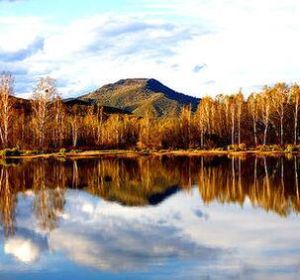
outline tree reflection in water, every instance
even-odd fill
[[[0,172],[0,214],[1,224],[3,225],[4,231],[4,232],[6,236],[14,234],[14,233],[15,211],[14,211],[16,203],[16,192],[11,188],[10,184],[10,180],[9,169],[7,168],[2,168]]]
[[[60,167],[60,164],[54,164],[51,173],[47,173],[46,166],[47,165],[41,164],[35,168],[33,175],[33,181],[32,188],[34,192],[35,196],[33,209],[34,209],[37,218],[38,224],[42,230],[47,232],[52,230],[57,227],[58,218],[59,214],[63,212],[64,203],[65,179],[65,175],[64,168]],[[50,182],[46,183],[46,173],[50,178]]]
[[[295,157],[289,158],[279,158],[253,157],[243,158],[211,157],[164,157],[112,158],[93,159],[59,160],[52,159],[44,160],[40,159],[11,163],[3,162],[0,166],[0,221],[6,236],[15,234],[15,214],[18,195],[33,195],[32,208],[35,214],[39,228],[47,233],[59,226],[59,217],[63,214],[65,202],[65,193],[68,188],[77,188],[108,201],[114,201],[127,206],[142,206],[159,204],[165,199],[180,190],[191,191],[192,186],[198,186],[203,201],[208,204],[214,201],[221,203],[237,203],[242,206],[246,201],[250,201],[253,206],[277,213],[282,216],[286,216],[293,212],[298,213],[300,209],[299,180],[299,159]]]

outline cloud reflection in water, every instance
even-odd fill
[[[60,188],[38,189],[18,195],[16,200],[15,222],[15,235],[3,239],[3,256],[12,256],[16,265],[15,270],[22,269],[23,262],[29,270],[42,266],[41,271],[46,271],[59,263],[62,267],[66,263],[72,263],[76,269],[91,269],[103,273],[113,273],[117,275],[125,273],[150,273],[154,269],[162,273],[170,273],[178,278],[188,278],[208,277],[224,279],[240,278],[245,279],[263,279],[267,278],[294,279],[299,271],[300,247],[300,237],[296,234],[300,229],[300,224],[296,213],[288,211],[289,199],[295,199],[290,190],[292,185],[286,184],[287,193],[282,193],[276,184],[269,189],[271,196],[265,201],[259,195],[259,204],[253,200],[255,194],[246,185],[247,174],[241,173],[244,180],[234,180],[237,184],[232,186],[228,180],[232,178],[230,173],[226,173],[216,167],[207,167],[199,173],[205,175],[200,181],[202,185],[173,193],[155,206],[150,204],[151,193],[147,190],[155,189],[155,193],[165,193],[170,186],[176,185],[177,176],[164,177],[164,170],[160,168],[149,180],[149,185],[138,185],[134,179],[137,175],[138,165],[133,165],[134,169],[122,170],[122,177],[116,187],[112,184],[118,179],[117,174],[111,173],[111,180],[99,190],[89,183],[88,187],[80,190]],[[213,177],[208,179],[209,174],[215,174],[223,173],[225,184],[219,186]],[[101,169],[104,176],[114,171],[114,164],[104,161],[105,170]],[[269,206],[269,202],[284,202],[284,208]],[[12,266],[0,267],[0,271],[10,271]],[[117,197],[125,200],[120,204],[115,202]],[[39,178],[39,184],[50,184]],[[89,171],[84,172],[89,176],[95,175]],[[48,217],[52,222],[43,222]],[[51,207],[46,210],[38,206]],[[263,183],[263,174],[259,174]],[[65,183],[66,178],[60,173]],[[239,203],[234,204],[234,197]],[[240,192],[233,193],[234,188]]]

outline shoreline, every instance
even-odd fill
[[[1,155],[0,158],[3,159],[29,159],[46,158],[44,159],[53,158],[77,158],[100,157],[122,157],[133,158],[143,156],[147,157],[150,156],[158,157],[163,156],[185,156],[189,157],[218,156],[235,156],[239,157],[252,156],[274,157],[289,156],[300,156],[300,152],[272,151],[268,151],[248,150],[244,151],[212,150],[160,150],[156,151],[148,150],[143,151],[135,150],[87,150],[85,151],[80,151],[76,152],[72,151],[63,153],[59,152],[46,153],[32,154],[28,150],[26,153],[18,155]]]

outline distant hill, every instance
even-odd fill
[[[86,107],[92,106],[96,103],[95,102],[91,100],[83,100],[75,98],[64,99],[63,101],[67,108],[70,109],[74,108],[75,106],[83,108],[82,109],[82,110],[87,111]],[[122,114],[129,115],[132,114],[128,111],[123,110],[118,108],[107,106],[101,106],[103,109],[103,113],[110,114]]]
[[[70,111],[74,109],[74,107],[77,107],[77,113],[78,111],[84,114],[88,112],[88,107],[93,106],[94,104],[95,103],[88,100],[82,100],[74,98],[70,98],[68,99],[64,99],[63,101],[66,107],[67,111]],[[27,115],[28,114],[32,113],[32,100],[28,99],[25,99],[12,96],[14,97],[10,97],[13,99],[14,108],[20,110],[24,111]],[[103,106],[103,113],[107,114],[108,115],[112,114],[127,115],[131,115],[131,113],[127,111],[117,108],[107,106]]]
[[[179,115],[184,106],[191,104],[193,110],[196,110],[198,104],[200,99],[176,92],[154,79],[124,79],[115,83],[106,85],[92,92],[78,98],[80,100],[84,100],[88,102],[94,102],[100,105],[122,109],[127,112],[130,112],[138,116],[144,116],[147,114],[156,117],[174,117]]]

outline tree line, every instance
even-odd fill
[[[143,118],[121,113],[107,114],[101,105],[93,104],[86,106],[81,106],[80,104],[68,105],[63,101],[57,89],[55,80],[49,77],[40,79],[33,91],[32,98],[27,101],[14,97],[14,77],[9,73],[1,73],[0,78],[0,145],[2,149],[17,147],[23,149],[53,150],[62,148],[101,149],[196,149],[229,148],[238,149],[271,145],[277,145],[283,147],[288,144],[298,145],[300,137],[299,130],[300,88],[298,84],[289,85],[284,83],[278,83],[273,86],[266,86],[260,92],[252,93],[246,100],[241,91],[231,95],[218,95],[214,98],[210,97],[202,98],[196,111],[192,111],[191,105],[184,107],[178,118],[170,118],[158,119],[146,114]]]

